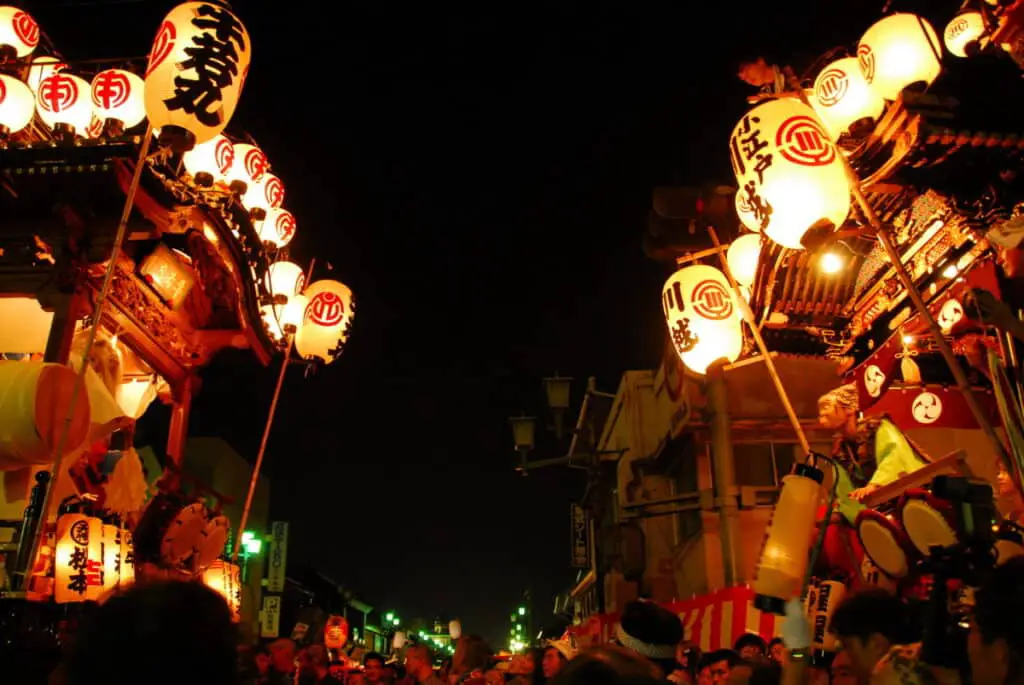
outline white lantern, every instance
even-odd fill
[[[704,374],[711,363],[723,358],[731,363],[741,355],[743,344],[741,325],[736,304],[725,276],[715,267],[699,264],[681,268],[668,279],[663,290],[663,308],[673,345],[685,366],[695,373]]]
[[[260,310],[263,320],[267,326],[270,336],[275,340],[279,340],[283,338],[282,322],[280,321],[278,316],[281,312],[283,306],[277,305],[267,304],[261,306]]]
[[[304,293],[308,300],[302,324],[298,331],[295,341],[296,350],[302,359],[317,359],[329,363],[339,356],[348,337],[354,312],[352,291],[340,282],[329,280],[321,280],[310,285]]]
[[[248,72],[251,55],[251,43],[246,28],[233,13],[222,5],[209,2],[186,2],[174,8],[168,13],[158,31],[150,53],[145,79],[145,107],[151,124],[155,129],[173,125],[194,134],[196,144],[204,143],[223,131],[234,113]]]
[[[94,109],[98,117],[104,120],[113,119],[119,121],[126,130],[134,127],[145,118],[144,83],[140,77],[128,71],[120,69],[108,69],[98,73],[94,78],[91,85],[91,96]]]
[[[4,74],[0,74],[0,134],[15,133],[23,129],[31,122],[35,107],[35,99],[29,86],[15,78]]]
[[[235,143],[232,164],[225,176],[226,181],[234,192],[245,193],[249,185],[260,180],[267,171],[269,166],[268,160],[262,151],[255,146],[243,143]]]
[[[857,57],[865,81],[877,95],[887,100],[895,101],[907,86],[919,82],[931,85],[941,72],[941,46],[934,30],[926,20],[916,15],[907,13],[896,13],[883,18],[868,29],[860,40]]]
[[[249,211],[253,219],[258,220],[265,218],[267,212],[270,208],[266,200],[266,194],[263,185],[263,179],[259,182],[251,182],[247,184],[246,190],[240,199],[242,206]]]
[[[392,646],[394,650],[401,650],[405,646],[406,640],[406,635],[404,631],[396,631],[393,636]]]
[[[29,14],[18,8],[9,6],[0,6],[0,62],[2,60],[4,48],[13,51],[15,57],[22,58],[31,54],[38,45],[40,34],[39,26]]]
[[[304,275],[302,269],[296,264],[285,261],[273,263],[269,268],[268,273],[269,291],[274,297],[281,296],[288,298],[302,291],[304,284]]]
[[[449,622],[449,634],[452,640],[456,640],[460,639],[462,632],[462,627],[460,621],[456,619]]]
[[[792,98],[767,101],[750,110],[735,127],[730,139],[730,154],[735,175],[742,198],[768,237],[787,248],[803,249],[802,243],[812,226],[815,234],[832,231],[843,224],[850,210],[850,194],[846,171],[839,153],[810,107]]]
[[[89,95],[90,89],[89,84],[79,77],[63,72],[55,72],[42,81],[36,97],[37,112],[50,129],[60,125],[70,126],[77,134],[84,135],[92,119],[92,103]]]
[[[227,603],[232,615],[232,620],[237,623],[240,619],[241,599],[242,587],[240,569],[238,565],[221,560],[217,560],[202,573],[202,582],[223,597]]]
[[[290,334],[294,334],[302,324],[306,309],[308,305],[308,298],[303,294],[297,294],[289,297],[287,305],[282,306],[278,305],[278,320],[283,330]]]
[[[220,134],[205,142],[197,145],[182,155],[182,161],[186,170],[199,186],[209,186],[216,182],[226,182],[228,172],[232,167],[235,153],[233,143],[225,136]]]
[[[269,208],[278,208],[282,206],[285,196],[285,190],[282,180],[275,175],[270,173],[265,173],[260,180],[260,185],[263,190],[265,202]]]
[[[753,206],[749,202],[745,193],[740,190],[735,194],[735,206],[738,217],[742,225],[749,230],[756,232],[760,232],[761,226],[755,214]]]
[[[852,124],[862,119],[878,119],[884,110],[884,101],[866,82],[856,58],[848,57],[831,63],[821,71],[814,82],[812,103],[832,137],[836,138],[849,129]]]
[[[958,57],[967,57],[967,51],[971,43],[975,43],[985,34],[985,25],[981,14],[976,11],[968,11],[959,14],[952,19],[946,27],[944,33],[944,43],[951,54]]]
[[[729,247],[727,253],[727,261],[733,276],[740,285],[749,285],[753,283],[756,276],[760,254],[760,236],[756,234],[746,234],[736,239]]]
[[[65,514],[58,519],[57,526],[54,563],[55,575],[55,602],[60,603],[95,601],[103,594],[105,568],[102,553],[103,525],[100,519],[80,514]]]
[[[53,57],[36,57],[31,63],[27,80],[29,86],[33,93],[37,93],[41,82],[47,77],[53,73],[68,68],[66,64]]]
[[[294,236],[296,228],[296,222],[292,213],[280,208],[268,210],[258,230],[258,236],[263,243],[270,243],[279,248],[286,246]]]

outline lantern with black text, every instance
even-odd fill
[[[103,525],[100,519],[80,514],[65,514],[58,519],[57,526],[54,563],[55,575],[55,602],[63,603],[98,600],[105,588],[105,565],[102,551],[103,541]]]
[[[663,290],[663,308],[673,346],[685,366],[695,373],[704,374],[710,365],[718,359],[734,362],[742,351],[742,332],[736,304],[725,276],[715,267],[697,264],[677,270],[667,281]]]
[[[115,120],[121,132],[132,128],[141,122],[145,117],[144,92],[144,83],[140,77],[130,72],[120,69],[107,69],[96,74],[91,85],[91,98],[95,113],[102,121]]]
[[[760,232],[761,226],[753,207],[749,202],[746,196],[743,192],[737,192],[734,199],[736,212],[741,224],[748,230],[756,232]]]
[[[293,213],[281,208],[276,208],[268,210],[258,229],[258,236],[262,242],[271,244],[278,249],[288,245],[294,236],[296,228],[296,221]]]
[[[310,285],[303,293],[308,301],[302,323],[296,335],[295,346],[300,357],[306,359],[318,359],[329,364],[340,355],[348,338],[354,313],[354,302],[351,290],[342,283],[331,280],[321,280]]]
[[[971,10],[959,14],[952,19],[944,30],[944,43],[951,54],[958,57],[965,57],[976,52],[979,46],[979,41],[985,32],[985,26],[983,18],[979,12]]]
[[[349,625],[347,621],[343,616],[337,615],[331,615],[326,622],[324,632],[324,646],[330,649],[339,650],[347,643],[349,635]]]
[[[103,533],[102,544],[102,554],[104,570],[103,587],[104,591],[113,590],[134,580],[134,570],[131,563],[126,564],[126,554],[131,548],[130,542],[126,542],[124,537],[131,535],[128,531],[116,525],[103,524],[102,529]]]
[[[132,532],[127,529],[120,529],[120,536],[121,559],[119,568],[121,585],[132,584],[135,580],[135,569],[134,542]]]
[[[244,194],[248,189],[249,185],[259,181],[269,169],[269,163],[263,152],[256,146],[244,143],[234,143],[233,148],[232,164],[225,175],[226,181],[233,192]]]
[[[286,299],[302,291],[304,284],[304,275],[301,268],[292,262],[283,261],[272,264],[269,268],[268,277],[270,294],[276,299],[282,296]]]
[[[145,109],[153,128],[177,127],[191,133],[196,145],[210,140],[223,131],[234,113],[248,72],[251,55],[251,43],[246,29],[236,16],[223,5],[210,2],[186,2],[172,9],[161,24],[150,52],[145,79]]]
[[[749,208],[760,228],[774,241],[785,247],[796,249],[814,245],[846,220],[850,209],[850,193],[845,168],[836,148],[822,127],[813,109],[792,98],[768,101],[749,111],[734,128],[730,140],[730,155],[742,202]]]
[[[862,120],[873,120],[878,118],[884,110],[884,100],[869,87],[862,73],[856,58],[850,57],[835,61],[824,68],[818,75],[814,83],[812,103],[832,137],[837,138],[855,123]]]
[[[941,46],[934,30],[926,20],[916,15],[907,13],[894,13],[878,21],[865,32],[858,45],[857,59],[866,82],[877,95],[887,100],[895,101],[906,87],[916,83],[932,84],[941,72]]]
[[[212,565],[202,572],[202,582],[223,597],[231,610],[232,618],[236,623],[240,620],[241,598],[242,591],[240,567],[224,560],[215,560]]]
[[[79,77],[60,71],[51,74],[41,81],[36,97],[36,109],[44,123],[51,128],[59,130],[69,129],[78,135],[85,136],[92,118],[92,106],[89,84]]]
[[[753,585],[755,593],[755,606],[762,611],[784,615],[786,602],[797,596],[801,590],[808,561],[808,553],[820,498],[824,475],[821,470],[806,464],[795,464],[792,473],[784,477],[778,499],[764,536],[761,553]]]
[[[45,56],[41,56],[33,59],[29,68],[27,83],[33,93],[37,93],[42,81],[53,73],[68,68],[66,64],[53,57]]]
[[[756,277],[760,253],[760,236],[756,234],[746,234],[736,239],[729,247],[727,253],[727,261],[729,268],[737,282],[741,285],[751,285]]]
[[[31,122],[35,108],[35,99],[29,86],[15,78],[4,74],[0,74],[0,138],[23,129]]]
[[[18,8],[10,6],[0,6],[0,61],[7,57],[23,58],[31,54],[39,43],[40,31],[38,24],[28,13]]]
[[[182,161],[186,170],[193,178],[196,185],[206,187],[212,186],[215,182],[226,183],[229,170],[232,168],[235,153],[233,144],[227,137],[221,134],[201,144],[196,145],[182,155]]]

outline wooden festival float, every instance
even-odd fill
[[[225,133],[248,72],[251,44],[247,31],[235,15],[218,3],[192,2],[175,7],[160,26],[148,60],[76,62],[58,53],[30,15],[16,8],[0,7],[0,319],[4,322],[0,336],[0,536],[0,596],[6,601],[66,604],[98,601],[125,582],[168,577],[200,579],[224,594],[237,616],[240,601],[237,550],[226,550],[232,523],[221,514],[222,504],[245,493],[216,493],[180,472],[191,404],[199,388],[199,371],[226,348],[249,349],[262,366],[285,350],[274,406],[293,343],[303,359],[330,361],[342,350],[353,315],[351,291],[337,281],[318,281],[305,289],[305,271],[288,260],[287,248],[296,231],[295,217],[284,208],[284,186],[257,145],[247,135]],[[172,408],[160,474],[145,473],[133,441],[134,424],[156,401]]]

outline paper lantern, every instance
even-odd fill
[[[296,335],[295,346],[300,357],[306,359],[317,359],[329,363],[339,356],[348,337],[352,320],[354,315],[353,295],[350,289],[342,283],[331,280],[321,280],[310,285],[303,293],[308,301],[302,323]]]
[[[94,110],[97,116],[103,120],[112,119],[120,121],[124,129],[131,129],[145,119],[144,82],[140,77],[128,71],[120,69],[108,69],[97,73],[91,84],[91,97]]]
[[[401,650],[405,646],[406,640],[406,634],[402,631],[396,631],[393,636],[392,642],[392,646],[394,650]]]
[[[92,106],[89,83],[78,77],[62,71],[53,73],[41,81],[36,98],[37,111],[41,119],[52,129],[60,125],[69,126],[80,135],[84,135],[92,119]]]
[[[981,14],[976,11],[969,11],[958,14],[947,25],[944,32],[944,43],[951,54],[958,57],[968,57],[968,50],[973,52],[977,47],[977,43],[985,32],[985,25]]]
[[[109,591],[134,582],[134,562],[130,531],[119,526],[103,524],[102,529],[102,555],[104,568],[103,591]]]
[[[296,228],[296,221],[294,216],[291,212],[277,207],[268,211],[259,226],[258,236],[263,243],[270,243],[276,247],[281,248],[289,244],[294,236]]]
[[[270,294],[275,297],[280,296],[288,298],[302,291],[304,284],[304,275],[302,269],[292,262],[281,261],[270,265],[268,272],[268,278]]]
[[[753,283],[756,276],[760,253],[760,236],[755,234],[746,234],[736,239],[729,247],[727,253],[727,261],[733,276],[740,285],[749,285]]]
[[[663,307],[673,346],[685,366],[695,373],[703,374],[712,363],[723,358],[731,363],[737,359],[742,351],[743,342],[741,326],[736,304],[725,276],[715,267],[699,264],[682,268],[670,276],[663,290]]]
[[[281,208],[285,197],[285,188],[280,178],[270,173],[265,173],[260,181],[264,194],[267,205],[271,208]]]
[[[51,465],[58,446],[63,443],[66,455],[78,449],[85,443],[89,433],[92,413],[88,402],[80,400],[72,402],[78,380],[76,372],[64,365],[17,361],[0,361],[0,428],[0,471],[21,469],[31,465]],[[70,424],[65,420],[72,411]]]
[[[347,643],[349,635],[349,625],[347,621],[343,616],[337,615],[331,615],[326,622],[324,632],[324,646],[330,649],[341,649]]]
[[[32,53],[38,44],[40,36],[40,29],[35,20],[27,13],[15,7],[7,6],[0,6],[0,61],[2,61],[3,53],[13,51],[15,57],[23,58]]]
[[[182,161],[186,170],[193,178],[196,184],[202,186],[210,186],[215,182],[226,183],[228,173],[233,165],[235,153],[234,147],[230,140],[224,135],[218,135],[205,142],[197,145],[182,154]]]
[[[269,163],[265,155],[260,149],[253,145],[235,142],[231,166],[225,175],[226,181],[234,192],[244,194],[247,190],[249,185],[260,180],[264,174],[268,171]]]
[[[735,196],[735,208],[741,224],[747,229],[756,232],[760,232],[761,228],[760,224],[755,213],[754,208],[749,202],[745,193],[739,190]]]
[[[869,87],[880,97],[893,101],[899,97],[903,89],[912,84],[920,82],[930,86],[941,72],[941,47],[934,29],[925,19],[909,13],[894,13],[878,21],[865,32],[858,46],[857,57],[862,73]]]
[[[280,340],[283,336],[282,323],[279,318],[283,308],[281,305],[275,306],[267,303],[260,308],[262,318],[266,325],[270,336],[275,340]]]
[[[820,239],[822,234],[831,232],[845,221],[850,209],[850,194],[846,172],[839,153],[810,107],[792,98],[766,101],[748,112],[735,127],[730,138],[730,155],[740,194],[763,231],[774,241],[788,248],[799,249]]]
[[[237,622],[240,620],[241,596],[242,587],[239,566],[222,560],[216,560],[212,565],[202,572],[202,582],[223,597],[231,610],[233,621]]]
[[[68,68],[66,64],[53,57],[44,56],[33,59],[30,66],[27,79],[27,83],[33,93],[37,93],[41,82],[47,77],[53,73]]]
[[[452,640],[456,640],[460,639],[462,632],[462,628],[461,624],[459,620],[453,620],[449,622],[449,634]]]
[[[15,78],[4,74],[0,74],[0,135],[15,133],[23,129],[31,122],[35,108],[35,98],[29,86]]]
[[[250,183],[241,201],[244,207],[249,210],[257,220],[262,220],[270,209],[280,208],[284,198],[284,187],[282,181],[275,175],[268,173],[264,173],[258,182]],[[292,222],[294,229],[294,218]]]
[[[848,57],[831,63],[821,71],[814,82],[812,103],[832,137],[836,138],[849,129],[852,124],[863,119],[878,119],[884,110],[884,100],[868,86],[855,57]]]
[[[284,331],[290,334],[294,334],[302,324],[308,302],[308,298],[303,294],[297,294],[289,297],[287,305],[282,306],[278,305],[278,321]]]
[[[122,529],[120,538],[121,550],[120,579],[121,585],[132,584],[135,580],[135,564],[133,535],[128,529]]]
[[[212,139],[224,130],[234,113],[248,72],[251,55],[250,38],[244,26],[232,12],[222,5],[204,2],[186,2],[172,9],[165,18],[158,31],[150,53],[145,79],[145,107],[151,125],[156,128],[172,126],[191,132],[197,145]]]
[[[105,566],[102,552],[103,534],[103,525],[100,519],[80,514],[66,514],[57,521],[57,528],[54,563],[55,575],[55,602],[62,603],[96,601],[102,594],[105,588]]]

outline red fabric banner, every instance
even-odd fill
[[[927,427],[936,428],[975,429],[979,428],[959,388],[928,385],[913,387],[890,388],[883,396],[867,413],[874,415],[887,413],[895,425],[902,430]],[[993,393],[975,390],[975,396],[992,425],[999,426],[1001,421]]]

